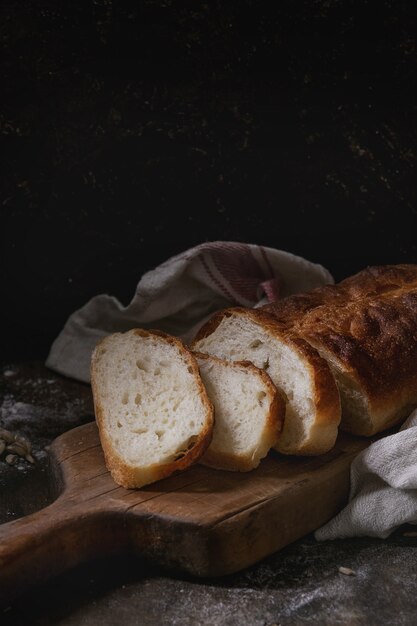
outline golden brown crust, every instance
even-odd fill
[[[270,403],[269,409],[262,435],[259,444],[256,456],[251,458],[247,455],[232,453],[229,454],[214,450],[209,446],[206,452],[200,460],[201,464],[217,469],[232,471],[249,471],[257,467],[261,460],[274,445],[278,442],[283,426],[285,415],[285,401],[282,394],[273,383],[269,375],[263,370],[257,367],[249,361],[240,361],[230,362],[215,356],[196,351],[194,354],[198,359],[211,360],[221,364],[226,367],[242,367],[261,378],[263,383],[266,388]]]
[[[392,264],[390,265],[369,266],[357,273],[341,281],[337,284],[337,288],[345,293],[348,299],[353,299],[379,295],[408,287],[417,287],[417,264]]]
[[[273,314],[282,325],[290,328],[308,313],[321,306],[343,306],[348,302],[365,299],[387,293],[392,293],[399,289],[417,287],[417,265],[407,264],[398,265],[370,266],[352,276],[345,279],[334,285],[328,285],[314,289],[307,293],[296,294],[266,305],[261,309]]]
[[[390,427],[405,417],[410,409],[417,405],[417,265],[405,264],[369,267],[337,284],[299,296],[292,296],[274,305],[268,305],[264,310],[275,315],[282,326],[307,340],[344,375],[349,377],[352,384],[364,394],[364,401],[367,405],[368,418],[344,423],[344,427],[357,434],[371,435]]]
[[[340,369],[351,376],[366,396],[370,415],[374,426],[369,428],[369,435],[377,432],[382,428],[387,428],[397,421],[393,413],[402,415],[401,408],[404,404],[413,406],[417,404],[417,288],[410,292],[401,294],[397,291],[394,299],[387,294],[347,304],[343,307],[324,307],[308,315],[300,326],[300,330],[305,338],[334,356]]]
[[[172,475],[175,472],[181,471],[193,464],[204,454],[212,439],[214,419],[214,410],[201,379],[197,362],[193,354],[189,351],[181,340],[158,330],[133,329],[133,333],[143,337],[158,336],[178,349],[190,368],[198,388],[198,392],[206,411],[206,422],[204,427],[200,432],[190,448],[178,459],[168,463],[156,464],[138,468],[130,465],[114,450],[113,444],[105,428],[103,416],[103,407],[100,401],[95,376],[95,364],[100,348],[107,338],[100,341],[93,353],[91,364],[91,380],[96,420],[98,427],[100,439],[107,467],[116,483],[125,488],[139,488]]]

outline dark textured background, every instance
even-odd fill
[[[372,263],[417,262],[416,161],[416,3],[409,1],[352,2],[335,0],[202,2],[82,0],[21,1],[1,3],[1,131],[2,165],[0,172],[1,204],[2,350],[5,357],[44,356],[68,315],[96,293],[109,292],[128,304],[140,274],[174,254],[205,240],[222,239],[253,242],[288,250],[325,265],[339,279]]]

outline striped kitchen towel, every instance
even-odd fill
[[[46,363],[49,368],[74,379],[89,382],[90,357],[98,341],[108,334],[125,331],[137,327],[158,329],[180,337],[186,342],[192,338],[200,325],[217,310],[231,306],[255,307],[283,296],[310,290],[321,285],[335,282],[325,267],[287,252],[253,244],[221,241],[200,244],[169,259],[141,277],[131,302],[125,307],[113,296],[103,294],[95,296],[80,309],[71,314],[61,332],[52,345]]]

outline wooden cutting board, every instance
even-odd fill
[[[115,484],[105,466],[96,424],[92,422],[61,435],[50,446],[54,476],[61,486],[61,495],[49,506],[33,514],[0,526],[0,602],[9,602],[31,584],[40,582],[87,559],[128,551],[140,554],[169,571],[186,572],[199,577],[213,577],[235,572],[252,564],[321,526],[343,507],[348,497],[350,463],[357,453],[368,445],[371,441],[341,434],[333,450],[319,457],[307,458],[285,457],[271,451],[256,470],[246,473],[236,473],[214,470],[198,464],[181,473],[138,490],[127,490]]]

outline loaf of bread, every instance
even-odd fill
[[[266,372],[247,362],[237,362],[227,361],[202,353],[195,353],[201,376],[209,397],[214,406],[215,421],[212,442],[199,462],[217,469],[240,471],[248,471],[256,468],[272,447],[277,444],[282,428],[285,412],[285,401]]]
[[[329,365],[335,377],[340,392],[342,407],[342,428],[354,434],[369,436],[382,431],[398,423],[417,406],[417,265],[406,264],[369,267],[335,285],[317,289],[305,294],[291,296],[263,308],[267,312],[273,315],[283,332],[295,334],[313,346]]]
[[[315,455],[327,452],[333,447],[337,436],[341,413],[339,396],[334,377],[327,363],[309,343],[294,334],[282,329],[271,314],[259,310],[238,308],[231,308],[216,313],[198,332],[192,344],[193,349],[228,360],[247,360],[268,373],[273,382],[283,394],[286,402],[286,411],[283,429],[280,437],[274,448],[281,453],[300,455]]]
[[[123,334],[116,333],[107,337],[98,344],[92,356],[91,377],[96,419],[106,464],[116,483],[127,488],[137,488],[168,476],[178,470],[184,470],[200,458],[210,443],[213,431],[213,408],[202,381],[196,359],[180,340],[160,332],[135,329]]]

